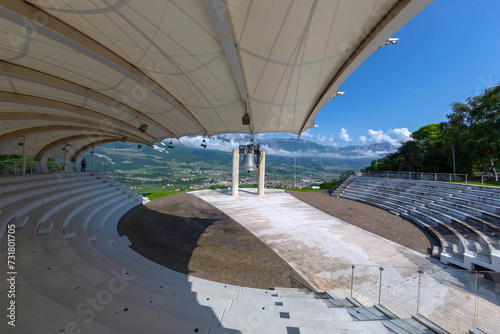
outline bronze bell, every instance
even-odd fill
[[[240,168],[240,170],[249,172],[258,171],[258,169],[255,162],[255,156],[253,152],[251,153],[245,153],[243,163]]]

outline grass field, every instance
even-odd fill
[[[484,186],[491,186],[500,187],[500,181],[485,181],[484,184]],[[481,182],[473,181],[468,181],[467,184],[474,185],[482,185],[482,183]],[[465,181],[462,181],[458,182],[452,182],[455,183],[465,184]]]

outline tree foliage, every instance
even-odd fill
[[[320,189],[333,189],[339,186],[350,176],[354,174],[354,170],[347,170],[340,174],[338,178],[334,178],[330,183],[326,181],[320,184]]]
[[[404,143],[396,152],[377,160],[373,160],[367,170],[390,171],[439,172],[453,173],[453,153],[455,153],[456,173],[471,173],[475,171],[492,172],[497,176],[497,166],[500,160],[500,84],[487,90],[483,94],[468,98],[465,103],[451,103],[452,113],[447,116],[448,121],[443,123],[426,125],[411,134],[411,140]]]

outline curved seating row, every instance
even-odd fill
[[[442,263],[451,263],[469,270],[479,266],[498,271],[500,270],[500,189],[493,187],[488,187],[427,181],[417,181],[386,178],[356,177],[339,195],[340,197],[358,201],[384,209],[401,216],[425,228],[441,242],[441,248],[435,251],[435,255],[439,255]]]
[[[0,178],[0,196],[2,231],[0,242],[0,255],[7,264],[8,245],[5,227],[15,225],[16,255],[16,300],[18,311],[16,330],[23,332],[141,333],[145,331],[156,333],[299,333],[316,333],[322,330],[359,330],[376,333],[427,333],[429,329],[414,319],[399,319],[376,308],[362,307],[348,301],[336,303],[314,298],[316,294],[298,289],[280,289],[268,290],[247,288],[210,281],[182,274],[163,267],[143,257],[132,249],[128,238],[119,235],[116,228],[119,220],[126,212],[142,202],[142,197],[104,175],[91,173],[66,173],[51,175],[39,175],[19,178],[18,184],[13,177]],[[9,289],[1,286],[0,297],[8,299]],[[5,282],[8,270],[4,266],[0,274],[0,279]],[[8,326],[4,321],[0,326],[1,332],[8,332]]]

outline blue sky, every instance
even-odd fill
[[[445,115],[451,112],[450,104],[454,102],[465,102],[466,98],[482,93],[484,89],[500,82],[500,0],[435,0],[393,36],[400,38],[398,44],[385,46],[374,53],[341,85],[340,90],[347,93],[330,101],[319,113],[315,122],[319,127],[306,132],[302,138],[325,145],[335,145],[339,146],[368,144],[379,142],[394,142],[407,138],[408,134],[428,124],[446,121]]]

